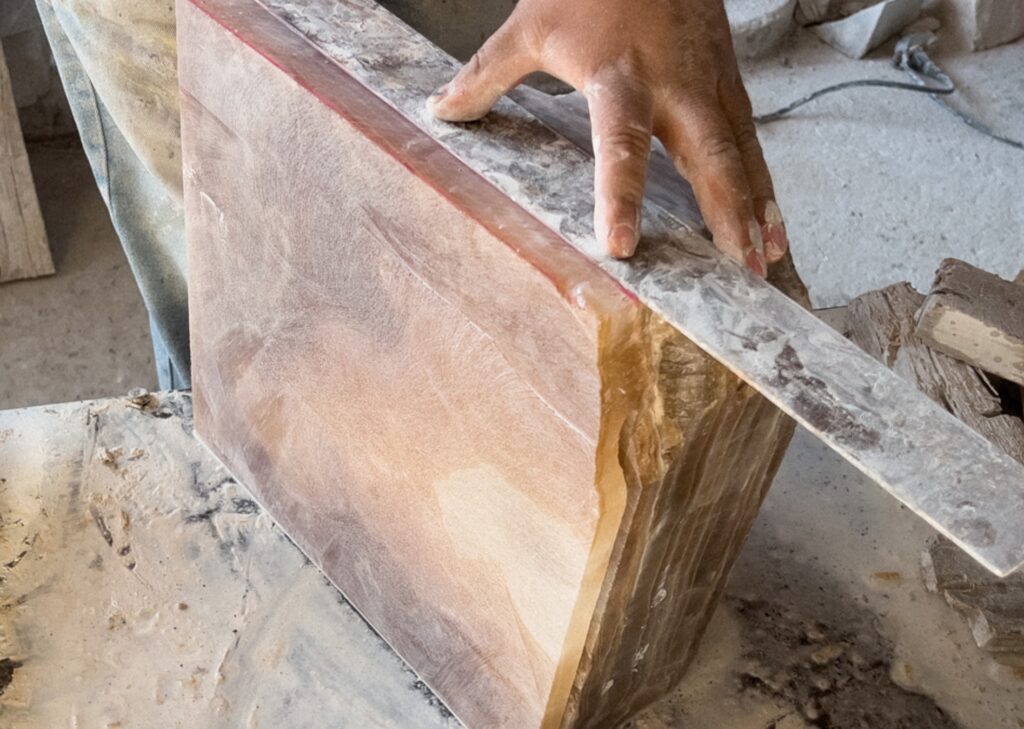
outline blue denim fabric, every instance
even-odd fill
[[[173,0],[36,0],[39,10],[90,164],[147,307],[161,388],[189,388],[190,368],[184,221],[181,199],[180,141]],[[460,54],[468,55],[484,36],[499,25],[513,6],[512,0],[480,0],[471,4],[474,11],[467,16],[461,4],[439,4],[413,0],[385,0],[381,3]]]
[[[136,279],[149,314],[157,371],[161,388],[176,389],[189,388],[190,368],[184,222],[181,201],[163,180],[152,173],[129,143],[97,93],[78,56],[68,33],[82,32],[77,19],[64,5],[46,0],[37,0],[39,11],[95,178]]]

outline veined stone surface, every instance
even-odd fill
[[[755,505],[786,432],[697,345],[733,369],[916,509],[999,569],[1016,567],[1022,554],[1004,504],[1022,499],[1018,467],[773,288],[722,257],[671,215],[653,209],[642,251],[633,262],[587,261],[579,253],[593,250],[589,200],[592,169],[588,157],[506,102],[492,119],[467,129],[429,120],[422,101],[454,71],[449,59],[371,3],[309,3],[280,9],[286,25],[248,0],[198,1],[181,7],[191,249],[196,298],[193,309],[201,433],[390,640],[470,723],[549,726],[602,720],[651,698],[643,672],[665,676],[686,666],[674,634],[694,641],[744,530],[733,511],[726,532],[713,523],[728,498]],[[653,607],[677,600],[647,642],[626,616],[646,592]],[[710,567],[683,576],[694,586],[661,592],[659,568],[684,580],[664,550],[690,565],[695,553]],[[679,474],[700,475],[677,457],[741,471],[680,487]],[[670,533],[649,526],[672,509],[681,509],[702,526]],[[696,403],[720,386],[731,404],[698,414],[667,402]],[[663,450],[672,433],[711,416],[686,439],[693,451]],[[537,491],[538,474],[551,472],[551,458],[561,463],[550,488]],[[756,442],[759,459],[737,459],[734,446]],[[671,495],[705,490],[715,498],[679,503]],[[944,447],[958,462],[937,464],[932,453]],[[537,456],[512,459],[510,445]],[[395,442],[415,447],[396,457]],[[656,313],[693,340],[681,339]],[[507,514],[527,515],[510,526]]]
[[[264,4],[326,56],[530,213],[580,250],[594,256],[598,265],[689,338],[741,377],[994,572],[1005,574],[1024,562],[1024,536],[1007,514],[1024,507],[1024,469],[810,314],[802,306],[724,256],[677,218],[654,206],[645,207],[643,240],[636,257],[627,262],[604,259],[596,248],[591,221],[593,164],[590,158],[537,123],[532,116],[510,101],[500,102],[490,117],[474,125],[451,125],[432,119],[423,100],[455,73],[456,63],[370,0],[354,0],[341,4],[319,0],[264,0]]]
[[[669,691],[686,669],[793,430],[784,414],[620,286],[612,277],[274,17],[247,3],[179,5],[183,125],[197,431],[382,635],[470,727],[601,727],[617,723]],[[781,266],[778,279],[795,295],[803,293],[790,267]]]

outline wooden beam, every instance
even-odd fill
[[[918,315],[917,334],[932,347],[1006,379],[1024,385],[1024,287],[955,259],[945,259],[940,266],[931,290]]]
[[[41,215],[15,104],[9,72],[0,41],[0,283],[53,274],[54,268]]]
[[[847,307],[846,330],[852,341],[914,385],[931,399],[983,436],[1016,461],[1024,464],[1024,420],[1016,413],[1005,412],[1001,396],[991,377],[968,364],[934,349],[915,331],[916,317],[926,298],[906,283],[900,283],[857,297]]]
[[[795,427],[790,418],[621,287],[612,277],[273,16],[251,1],[178,4],[196,431],[383,636],[470,727],[580,729],[613,726],[672,689],[687,667]]]

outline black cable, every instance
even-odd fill
[[[897,42],[894,59],[894,64],[908,73],[914,80],[914,84],[878,79],[864,79],[845,82],[825,87],[799,99],[788,105],[772,112],[754,117],[755,123],[766,123],[782,118],[794,110],[826,94],[857,87],[880,87],[928,94],[932,100],[973,129],[995,140],[1020,150],[1024,151],[1024,143],[1001,135],[970,115],[952,106],[943,98],[955,92],[954,82],[927,55],[925,48],[935,37],[916,33]],[[928,80],[938,82],[942,86],[930,86]]]
[[[910,47],[897,45],[897,54],[894,60],[898,66],[911,75],[921,90],[928,88],[925,78],[944,80],[952,88],[952,82],[946,74],[931,60],[922,47],[918,46]],[[1024,143],[1001,135],[972,116],[951,105],[944,99],[932,92],[931,97],[938,105],[958,118],[968,126],[993,139],[1017,149],[1024,151]]]
[[[933,88],[920,85],[880,79],[861,79],[827,86],[797,100],[786,106],[766,114],[754,116],[754,122],[759,123],[767,123],[778,119],[788,114],[794,110],[824,95],[850,88],[861,87],[879,87],[933,94],[952,94],[955,90],[952,85],[946,88]]]

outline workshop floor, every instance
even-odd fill
[[[0,409],[70,401],[123,393],[135,387],[157,387],[149,335],[148,320],[142,300],[82,150],[78,144],[63,140],[53,143],[29,145],[29,155],[57,271],[55,276],[0,285]]]
[[[864,292],[905,280],[926,291],[942,258],[955,256],[1010,279],[1024,267],[1024,196],[1024,152],[984,137],[922,94],[876,88],[846,90],[817,100],[786,117],[758,129],[789,230],[797,267],[810,287],[814,307],[837,307]],[[891,65],[892,41],[859,62],[845,58],[808,32],[800,32],[793,42],[772,57],[748,65],[744,74],[756,114],[772,111],[825,86],[861,77],[908,81],[909,77]],[[1012,44],[978,53],[944,52],[941,43],[932,55],[962,90],[951,102],[1003,135],[1024,141],[1024,88],[1019,79],[1024,58],[1024,39]]]
[[[930,527],[802,428],[798,430],[743,550],[690,673],[672,695],[654,705],[623,729],[1014,729],[1024,728],[1024,668],[1000,665],[976,647],[965,619],[924,586],[919,567],[921,552],[935,534]]]

